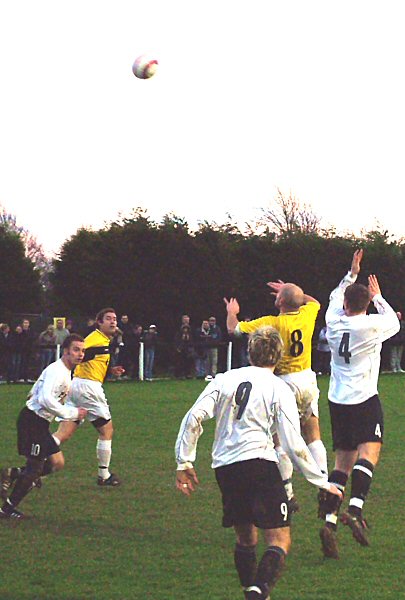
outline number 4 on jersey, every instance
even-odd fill
[[[349,351],[350,333],[346,332],[344,332],[339,346],[339,350],[338,352],[339,356],[344,357],[346,365],[350,363],[351,352]]]

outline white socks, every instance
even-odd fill
[[[98,439],[97,441],[96,450],[98,462],[98,476],[104,479],[109,478],[111,474],[109,471],[109,467],[111,459],[112,450],[111,448],[112,444],[112,440],[104,440]]]

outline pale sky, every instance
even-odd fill
[[[15,2],[0,0],[0,204],[17,216],[18,222],[33,233],[48,252],[53,252],[81,226],[98,228],[121,213],[142,205],[157,222],[170,211],[187,219],[191,226],[202,220],[224,222],[228,211],[241,221],[250,220],[275,197],[277,187],[311,205],[315,213],[340,230],[359,232],[361,228],[372,228],[377,220],[394,235],[405,236],[405,220],[402,209],[405,201],[404,166],[405,114],[403,0],[154,0],[68,0],[22,0]],[[132,76],[132,62],[142,53],[158,60],[160,69],[152,79],[143,81]]]

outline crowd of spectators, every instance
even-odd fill
[[[122,365],[126,373],[119,379],[152,381],[156,376],[155,358],[158,357],[158,369],[182,379],[196,378],[209,380],[217,375],[218,369],[225,371],[226,349],[229,339],[227,333],[223,333],[214,315],[202,320],[198,326],[193,326],[189,315],[184,314],[172,340],[160,339],[157,326],[151,323],[146,329],[139,322],[132,322],[127,314],[122,314],[118,323],[118,328],[111,344],[111,366]],[[0,382],[17,383],[24,382],[29,383],[35,380],[41,371],[57,358],[57,348],[61,346],[65,338],[73,331],[85,336],[95,329],[95,322],[94,318],[89,318],[84,326],[75,329],[72,320],[56,317],[41,333],[32,333],[30,320],[25,318],[12,327],[6,323],[0,323]],[[399,312],[398,317],[401,322],[401,332],[391,340],[386,350],[387,360],[393,372],[403,372],[401,364],[403,346],[405,345],[405,324]],[[323,326],[320,330],[314,350],[316,370],[321,374],[330,374],[330,354]],[[236,368],[248,365],[247,344],[247,335],[233,339],[232,366]],[[250,320],[249,316],[244,316],[245,321]],[[141,341],[143,353],[140,357]],[[139,373],[140,365],[143,372]]]

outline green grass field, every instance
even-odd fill
[[[174,489],[174,444],[181,419],[205,384],[195,381],[162,381],[150,383],[107,384],[115,429],[112,468],[122,479],[122,487],[108,489],[96,487],[95,430],[86,423],[63,448],[66,459],[65,470],[47,478],[41,490],[33,490],[20,506],[32,519],[16,523],[0,522],[0,600],[232,600],[243,599],[233,564],[234,533],[221,528],[220,496],[209,464],[214,422],[208,423],[199,444],[196,466],[201,486],[190,500]],[[403,548],[404,526],[399,507],[402,501],[404,418],[404,376],[383,374],[380,381],[380,393],[385,409],[385,443],[365,512],[372,526],[369,549],[357,546],[346,527],[339,530],[341,559],[337,561],[322,559],[318,534],[321,523],[316,517],[316,489],[305,481],[300,474],[295,474],[295,488],[301,507],[292,524],[293,544],[284,575],[272,595],[272,600],[359,600],[400,598],[404,588]],[[29,387],[2,385],[0,389],[2,416],[0,431],[0,466],[22,464],[16,453],[15,421]],[[332,462],[328,409],[326,403],[327,378],[321,377],[321,415],[324,440],[328,449],[330,467]]]

